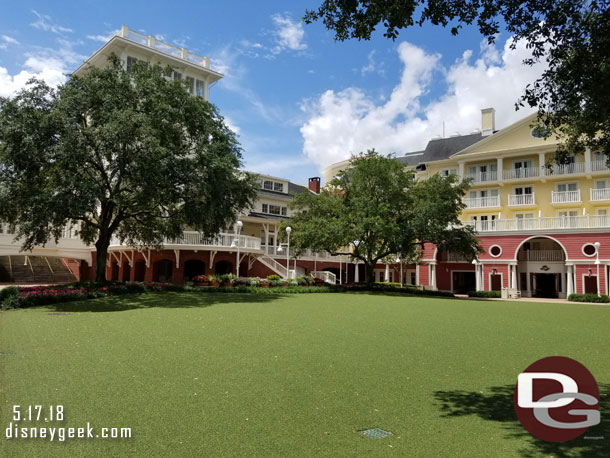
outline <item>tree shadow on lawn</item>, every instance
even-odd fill
[[[521,425],[516,416],[513,404],[514,385],[509,385],[490,388],[488,393],[461,391],[438,391],[433,394],[439,403],[442,417],[457,417],[471,415],[475,415],[485,420],[500,422],[508,432],[509,437],[522,439],[527,443],[527,447],[519,451],[521,456],[528,457],[552,456],[557,457],[610,457],[610,384],[598,384],[600,391],[600,403],[601,423],[588,429],[583,435],[576,439],[562,443],[545,442],[534,437]],[[584,439],[590,437],[596,439]]]
[[[242,303],[268,303],[286,296],[282,294],[259,294],[237,293],[210,293],[152,292],[141,294],[130,294],[78,301],[50,304],[41,307],[51,309],[55,312],[114,312],[158,307],[163,308],[201,308],[219,304]]]

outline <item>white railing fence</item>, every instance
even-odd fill
[[[562,191],[558,192],[552,191],[552,203],[577,203],[581,201],[580,189],[573,191]]]
[[[492,232],[542,230],[569,229],[589,229],[610,228],[610,215],[585,215],[581,216],[547,217],[533,218],[501,219],[490,221],[470,221],[465,223],[475,228],[476,232]]]
[[[467,173],[465,178],[469,178],[471,179],[476,183],[480,182],[495,181],[497,180],[497,171],[488,171],[486,172]]]
[[[331,284],[336,284],[336,276],[334,273],[326,271],[313,271],[309,274],[314,278],[322,279],[325,282]]]
[[[488,197],[465,198],[464,202],[468,208],[479,208],[496,207],[500,207],[500,196],[491,196]]]
[[[209,69],[210,67],[210,61],[209,57],[200,56],[189,51],[184,48],[181,48],[156,39],[154,36],[148,36],[130,29],[126,26],[122,26],[118,36],[122,37],[154,49],[161,52],[183,59],[200,66]]]
[[[535,205],[535,194],[533,193],[531,194],[509,195],[509,206],[520,206]]]
[[[530,167],[526,168],[522,167],[517,169],[511,169],[503,170],[503,179],[507,180],[522,179],[537,177],[540,175],[540,169],[538,168]]]
[[[610,200],[610,188],[590,188],[590,200],[593,201],[605,201]]]
[[[518,261],[565,261],[565,254],[563,250],[521,250],[518,254]]]

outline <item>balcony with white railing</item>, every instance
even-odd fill
[[[552,204],[564,204],[581,203],[581,195],[580,190],[574,190],[572,191],[561,191],[557,192],[552,190],[552,201],[551,199]]]
[[[503,180],[514,180],[534,178],[540,176],[540,168],[528,167],[528,168],[522,167],[523,168],[503,170]]]
[[[184,48],[177,47],[156,39],[154,36],[145,35],[130,29],[126,26],[122,26],[118,35],[121,37],[148,47],[160,52],[185,60],[191,63],[202,67],[206,69],[210,69],[210,61],[209,57],[200,56],[189,51]]]
[[[585,215],[583,216],[549,217],[531,218],[503,219],[489,221],[471,221],[464,223],[473,226],[476,231],[481,233],[498,232],[518,232],[543,231],[556,230],[561,232],[575,230],[607,230],[610,226],[610,215]]]
[[[594,160],[592,161],[591,162],[591,171],[596,172],[609,172],[610,170],[605,160]]]
[[[590,188],[590,198],[591,202],[606,202],[610,201],[610,188]]]
[[[523,194],[509,195],[508,203],[509,207],[521,207],[536,206],[535,195],[536,194],[532,193],[530,194]]]
[[[465,198],[464,201],[467,209],[495,208],[500,207],[500,196],[491,196],[488,197]]]
[[[575,162],[568,164],[555,164],[549,167],[542,168],[544,177],[559,177],[567,175],[577,174],[581,174],[585,172],[585,162]]]
[[[518,260],[521,261],[547,262],[560,261],[565,261],[565,254],[563,250],[521,250],[518,254]]]
[[[497,180],[497,171],[489,171],[485,172],[467,173],[464,178],[471,179],[473,183],[492,182]]]
[[[257,252],[261,251],[261,245],[260,238],[242,235],[237,236],[235,233],[221,233],[213,237],[209,237],[197,231],[184,231],[180,237],[174,238],[166,238],[163,242],[163,247],[170,247],[206,249],[212,250],[216,249],[235,250],[239,247],[243,252]],[[121,244],[118,239],[114,238],[111,242],[111,248],[125,248],[127,245]]]

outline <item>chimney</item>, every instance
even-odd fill
[[[495,130],[495,108],[486,108],[481,110],[482,118],[482,136],[487,136],[493,134]]]
[[[311,177],[313,178],[309,178],[308,188],[315,193],[318,194],[320,193],[320,177]]]

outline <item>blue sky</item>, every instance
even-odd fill
[[[429,26],[404,32],[394,43],[378,34],[369,42],[336,42],[322,24],[305,25],[299,21],[305,9],[318,7],[319,1],[292,2],[278,1],[183,1],[174,3],[147,1],[81,1],[11,2],[0,18],[0,95],[8,96],[23,85],[29,76],[39,76],[53,84],[59,83],[123,24],[212,59],[212,66],[226,75],[211,91],[211,99],[238,133],[244,152],[245,167],[250,170],[288,178],[298,183],[306,183],[308,177],[320,175],[321,168],[372,147],[384,153],[400,153],[421,149],[432,136],[442,133],[444,121],[446,136],[454,132],[468,133],[480,127],[480,109],[491,106],[497,109],[497,127],[503,127],[530,113],[522,110],[515,113],[514,104],[526,83],[534,80],[541,69],[522,67],[521,62],[528,53],[520,43],[513,52],[506,44],[508,37],[501,35],[495,46],[487,46],[474,28],[467,29],[456,39],[445,29]]]

